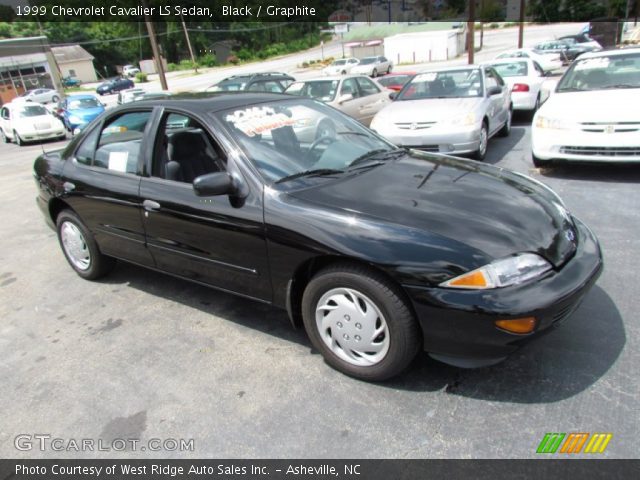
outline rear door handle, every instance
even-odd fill
[[[150,200],[144,200],[142,205],[146,211],[152,211],[157,210],[161,208],[161,205],[157,202]]]

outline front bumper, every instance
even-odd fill
[[[46,140],[44,139],[58,138],[65,135],[64,128],[54,128],[56,129],[35,130],[23,133],[19,133],[21,139],[25,141]]]
[[[409,129],[401,129],[394,126],[377,126],[372,129],[396,145],[420,150],[450,154],[465,154],[477,151],[480,143],[480,133],[481,125],[457,126],[442,124],[436,124],[428,128]]]
[[[596,236],[582,223],[575,219],[577,234],[577,249],[575,255],[559,269],[534,282],[491,290],[462,290],[430,287],[403,286],[411,300],[424,334],[424,349],[437,359],[460,366],[481,366],[496,363],[515,351],[525,343],[556,326],[570,316],[600,275],[603,265],[602,255]],[[512,319],[532,316],[536,318],[536,327],[531,334],[513,334],[497,328],[494,322],[501,319]]]
[[[561,130],[537,127],[533,125],[532,130],[532,150],[535,157],[544,160],[559,160],[585,162],[613,162],[617,163],[640,162],[640,136],[638,131],[618,132],[609,133],[601,132],[587,132],[578,128]]]

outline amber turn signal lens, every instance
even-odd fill
[[[535,326],[536,321],[534,317],[525,317],[525,318],[505,320],[501,320],[495,321],[495,325],[499,328],[507,331],[511,333],[522,334],[526,334],[532,332]]]
[[[465,275],[459,277],[449,282],[448,286],[459,287],[478,288],[487,287],[487,281],[484,274],[480,270],[476,270]]]

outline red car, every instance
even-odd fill
[[[379,84],[389,89],[396,91],[400,91],[405,84],[417,73],[415,72],[393,72],[377,79]]]

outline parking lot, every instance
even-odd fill
[[[355,458],[499,458],[532,457],[545,432],[609,432],[614,435],[603,457],[637,457],[640,422],[638,377],[640,322],[633,312],[640,308],[636,284],[639,280],[640,170],[637,166],[569,166],[537,171],[530,162],[530,122],[516,118],[510,137],[490,140],[487,162],[528,174],[556,189],[572,212],[592,228],[602,243],[606,269],[582,305],[565,324],[497,366],[473,370],[452,368],[421,354],[407,373],[389,383],[369,384],[349,378],[327,367],[301,330],[292,330],[285,312],[123,263],[106,279],[92,283],[79,278],[66,263],[54,233],[47,228],[34,200],[36,191],[31,172],[33,161],[40,152],[63,146],[64,142],[25,146],[0,144],[3,184],[0,196],[2,215],[0,242],[1,348],[0,380],[4,393],[0,401],[0,455],[6,458],[51,457],[156,457]],[[97,452],[17,450],[13,443],[19,434],[44,434],[63,439],[193,439],[193,451],[115,451]]]

